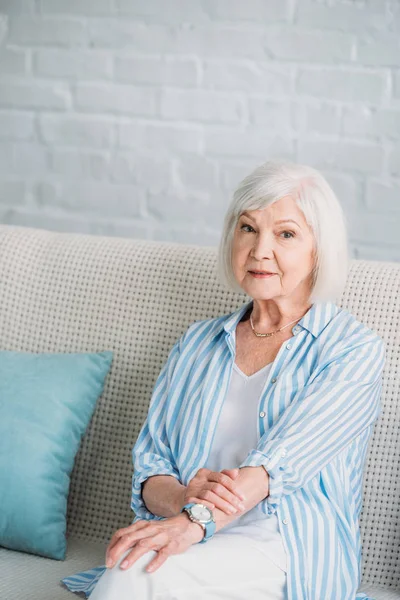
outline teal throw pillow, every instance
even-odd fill
[[[109,351],[94,353],[35,353],[0,351],[0,546],[60,560],[66,559],[66,515],[71,473],[81,440],[89,424],[112,363],[113,353]]]

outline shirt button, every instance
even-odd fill
[[[260,417],[263,418],[265,417],[265,412],[260,412]]]
[[[275,383],[277,380],[278,379],[275,378],[271,379],[271,383]]]
[[[287,519],[283,519],[283,521],[281,521],[285,524],[288,524],[288,520]]]
[[[291,344],[290,343],[286,345],[286,348],[289,349],[291,348]]]

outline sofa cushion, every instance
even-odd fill
[[[81,439],[87,428],[95,408],[96,403],[103,390],[105,378],[110,368],[113,353],[109,351],[94,353],[33,353],[0,351],[0,546],[15,550],[20,550],[60,560],[65,558],[66,544],[66,518],[70,476]]]
[[[0,599],[7,600],[70,600],[75,597],[59,580],[81,569],[89,569],[104,563],[107,543],[85,541],[78,538],[68,537],[68,543],[65,561],[58,561],[26,553],[0,548]],[[84,594],[75,594],[76,598],[85,598]]]

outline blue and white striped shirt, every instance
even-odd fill
[[[363,465],[374,424],[381,411],[382,373],[385,361],[385,344],[381,338],[347,311],[330,302],[315,303],[292,329],[293,337],[283,342],[269,372],[260,399],[257,417],[259,441],[239,467],[263,466],[269,474],[269,494],[260,504],[266,518],[276,512],[287,556],[287,600],[369,600],[365,593],[357,592],[361,577],[361,547],[359,517],[362,506]],[[163,474],[173,476],[186,485],[207,460],[230,379],[236,351],[236,326],[252,304],[251,300],[229,315],[193,322],[173,346],[155,384],[147,416],[132,451],[133,467],[131,507],[136,515],[134,519],[165,519],[148,512],[141,494],[142,483],[150,476]],[[78,587],[87,571],[63,580],[72,591],[91,591],[94,586]],[[91,571],[95,584],[102,572],[100,567]]]

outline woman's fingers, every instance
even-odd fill
[[[106,559],[106,565],[109,569],[116,563],[121,555],[128,549],[142,540],[156,536],[158,532],[152,524],[147,523],[148,526],[132,531],[128,531],[118,539],[110,550],[107,550]],[[140,547],[144,547],[143,543]]]
[[[233,469],[225,469],[221,470],[221,473],[228,475],[230,478],[235,479],[236,479],[239,474],[240,469],[239,468],[235,468]]]
[[[140,557],[152,550],[161,551],[167,542],[164,535],[161,533],[151,538],[148,538],[138,541],[130,553],[125,557],[120,566],[121,569],[126,570],[130,568]]]
[[[217,472],[211,471],[208,477],[208,481],[216,482],[225,488],[240,500],[245,500],[244,496],[237,488],[237,483],[233,480],[227,475],[221,472]]]
[[[119,529],[113,535],[110,541],[106,550],[106,558],[108,557],[109,553],[115,545],[119,540],[123,536],[130,532],[136,531],[141,529],[147,525],[148,521],[144,520],[139,520],[133,524],[128,527]]]
[[[199,497],[192,497],[194,496],[187,498],[187,503],[201,503],[203,504],[212,510],[213,509],[215,508],[215,504],[207,500],[203,499]]]
[[[167,549],[165,548],[163,549],[162,549],[158,552],[156,557],[152,560],[146,568],[146,572],[152,573],[156,571],[167,559],[170,555]]]
[[[216,495],[223,501],[224,505],[228,504],[234,508],[240,510],[244,510],[245,508],[238,496],[232,493],[228,490],[221,484],[216,482],[209,482],[206,487],[205,495],[209,491]],[[214,502],[215,502],[214,497],[207,498]]]
[[[205,504],[205,502],[212,502],[215,506],[217,508],[230,515],[235,514],[240,510],[244,510],[244,505],[242,508],[224,500],[220,495],[209,489],[205,489],[201,494],[199,494],[201,498],[200,502]]]

